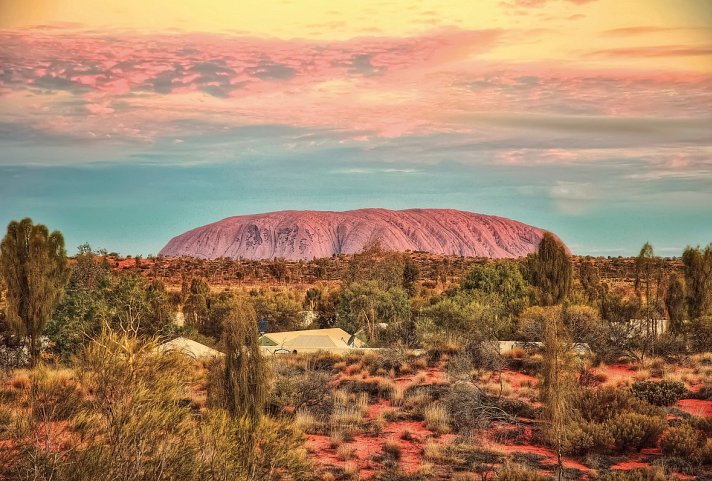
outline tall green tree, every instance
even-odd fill
[[[694,319],[708,315],[712,315],[712,242],[704,248],[705,249],[688,247],[684,250],[682,258],[684,266],[684,272],[686,284],[688,289],[689,309],[690,317]]]
[[[641,249],[635,263],[635,289],[641,301],[641,307],[643,316],[648,319],[654,318],[660,315],[660,299],[662,280],[662,264],[660,258],[656,256],[652,245],[646,242]]]
[[[561,481],[563,474],[562,451],[567,426],[571,422],[572,410],[571,401],[576,387],[576,361],[570,336],[564,325],[562,315],[553,315],[544,324],[544,336],[542,370],[542,381],[540,385],[541,397],[544,405],[543,416],[546,423],[545,433],[548,441],[556,451],[558,464],[557,479]]]
[[[598,267],[591,260],[586,260],[579,265],[578,274],[579,279],[585,300],[590,305],[595,306],[600,304],[605,293],[605,287],[602,283]]]
[[[532,285],[536,287],[537,291],[538,303],[546,306],[558,304],[565,300],[569,294],[572,282],[572,266],[570,258],[563,244],[551,234],[546,232],[539,245],[537,253],[529,258],[529,273]]]
[[[673,333],[681,333],[684,321],[687,317],[687,301],[685,281],[683,277],[678,275],[674,277],[670,280],[665,298],[665,305],[667,309],[670,321],[670,328]]]
[[[225,367],[225,400],[227,409],[233,418],[246,419],[253,423],[257,423],[263,415],[267,392],[267,385],[265,365],[260,351],[258,335],[257,318],[255,311],[251,304],[244,299],[234,297],[231,305],[230,316],[224,326],[224,338],[226,350]]]
[[[19,222],[13,220],[8,226],[6,235],[0,244],[0,272],[7,285],[7,306],[6,315],[11,326],[19,335],[28,337],[31,361],[34,366],[39,358],[40,351],[39,347],[40,335],[62,295],[69,276],[63,236],[59,231],[49,232],[46,226],[40,224],[34,225],[30,218],[26,218]]]
[[[405,258],[403,270],[403,282],[402,286],[406,291],[410,297],[414,296],[416,292],[415,287],[420,274],[418,267],[414,261],[409,257],[411,256],[406,256]]]
[[[210,289],[208,284],[204,279],[198,278],[192,278],[187,291],[187,297],[183,309],[185,320],[187,325],[194,328],[203,334],[210,335],[205,332],[208,322],[210,302]]]

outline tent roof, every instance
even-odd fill
[[[179,337],[162,344],[158,347],[159,352],[177,351],[187,355],[196,359],[222,356],[221,352],[200,343],[184,337]]]
[[[352,335],[340,328],[330,328],[328,329],[320,329],[267,333],[263,335],[262,345],[271,345],[282,346],[286,348],[294,348],[298,347],[307,348],[333,348],[335,347],[344,348],[348,347],[348,342]],[[360,341],[357,340],[356,347],[360,347]]]

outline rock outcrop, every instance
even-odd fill
[[[498,258],[513,258],[535,252],[545,230],[505,218],[449,209],[412,209],[399,211],[383,209],[361,209],[342,212],[326,211],[285,211],[232,217],[188,231],[171,239],[158,255],[165,256],[187,256],[210,259],[222,257],[252,259],[282,258],[292,260],[320,258],[360,252],[367,244],[379,242],[385,249],[399,251],[424,251],[438,254]]]

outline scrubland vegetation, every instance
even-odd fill
[[[11,224],[0,251],[1,324],[0,329],[0,479],[37,480],[308,480],[520,480],[581,479],[618,481],[711,478],[712,464],[712,246],[686,249],[674,270],[646,244],[631,265],[631,279],[607,282],[593,259],[573,262],[554,238],[546,235],[538,254],[519,260],[474,262],[456,276],[434,279],[409,255],[385,252],[376,245],[344,261],[337,279],[303,288],[287,285],[217,287],[203,276],[180,275],[180,289],[167,289],[156,271],[141,269],[141,258],[130,268],[117,270],[108,256],[84,246],[67,262],[61,235],[26,221]],[[339,326],[360,336],[373,350],[337,354],[260,355],[256,320],[268,319],[270,330]],[[211,360],[196,360],[157,349],[160,343],[180,334],[219,349],[225,356]],[[502,353],[498,341],[518,341],[512,349]],[[659,318],[671,321],[665,333],[657,329]]]

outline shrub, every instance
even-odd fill
[[[654,446],[657,438],[661,433],[665,427],[666,421],[662,418],[644,415],[632,412],[627,412],[618,415],[607,422],[606,424],[614,440],[615,449],[619,452],[624,452],[628,450],[638,450],[642,448]]]
[[[321,415],[329,413],[333,406],[332,392],[329,386],[330,375],[326,373],[312,370],[308,370],[299,374],[291,372],[277,373],[274,380],[268,399],[268,405],[271,411],[276,414],[282,412],[287,408],[291,408],[295,411],[302,409],[307,409],[312,413]]]
[[[210,413],[202,424],[198,439],[197,468],[194,478],[180,477],[163,478],[149,477],[139,479],[195,479],[209,477],[209,479],[258,479],[264,481],[280,481],[285,479],[284,473],[289,473],[289,479],[297,481],[311,479],[312,467],[303,444],[305,436],[288,421],[276,420],[265,417],[258,421],[232,419],[222,410]],[[94,479],[105,479],[100,476]]]
[[[708,438],[703,445],[698,451],[697,456],[701,464],[708,465],[712,465],[712,438]]]
[[[667,481],[668,479],[663,470],[659,468],[637,468],[627,471],[611,471],[598,476],[594,479],[597,481]]]
[[[578,395],[574,400],[574,406],[579,411],[579,415],[586,421],[603,422],[619,414],[630,411],[651,416],[663,416],[664,412],[660,409],[634,396],[630,390],[617,388],[611,386],[598,388],[581,390]]]
[[[312,413],[303,409],[299,409],[296,413],[293,421],[295,426],[302,431],[311,434],[320,432],[323,427],[322,425]]]
[[[78,410],[82,402],[77,383],[70,372],[51,370],[45,367],[38,367],[33,370],[31,374],[30,400],[33,417],[37,420],[48,421],[56,421],[68,419]]]
[[[385,442],[383,449],[385,455],[390,458],[394,460],[400,459],[401,455],[401,449],[400,445],[397,441],[393,440],[389,440]]]
[[[510,463],[506,463],[496,471],[496,481],[546,481],[548,478],[526,467],[519,465]]]
[[[501,399],[484,394],[482,390],[470,385],[457,383],[443,400],[453,422],[459,432],[475,431],[489,427],[495,421],[513,422],[514,401],[506,398]],[[527,418],[528,413],[516,413]],[[522,405],[528,406],[524,402]]]
[[[660,446],[663,454],[676,457],[687,458],[694,454],[698,448],[699,442],[699,435],[693,428],[687,425],[683,425],[678,427],[670,427],[664,431],[660,439]]]
[[[564,435],[562,445],[563,450],[566,454],[575,455],[582,455],[590,451],[607,452],[615,444],[615,440],[607,425],[602,423],[585,422],[573,423],[564,430]]]
[[[425,407],[423,414],[426,428],[431,430],[439,434],[445,434],[450,432],[450,422],[449,415],[445,407],[441,404],[433,404]]]
[[[343,361],[343,359],[340,355],[324,351],[319,351],[319,352],[306,356],[306,360],[311,369],[317,371],[331,371],[336,368],[337,364]]]
[[[338,458],[344,461],[347,461],[353,458],[355,454],[355,449],[351,446],[345,444],[341,444],[336,450]]]
[[[662,406],[669,406],[674,404],[685,395],[687,391],[682,382],[676,381],[641,381],[635,382],[632,386],[632,391],[638,398],[646,401],[653,405]]]

